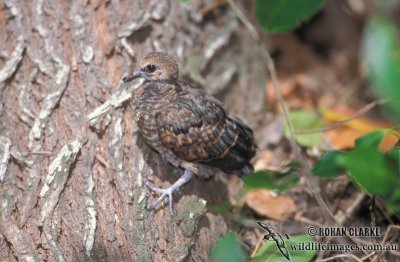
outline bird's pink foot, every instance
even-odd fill
[[[185,170],[183,174],[174,184],[169,187],[165,189],[155,187],[155,186],[146,180],[144,183],[149,189],[149,190],[160,194],[160,197],[155,201],[148,205],[147,208],[148,210],[152,210],[156,208],[164,199],[168,198],[168,203],[169,209],[171,214],[174,214],[173,203],[173,193],[178,190],[181,186],[190,181],[193,176],[193,172],[186,170]]]

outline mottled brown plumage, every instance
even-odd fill
[[[135,91],[134,97],[135,117],[140,133],[148,145],[156,151],[166,160],[177,167],[182,167],[185,171],[181,179],[168,189],[158,189],[148,183],[149,188],[162,194],[158,201],[148,206],[151,210],[165,198],[169,197],[171,212],[172,210],[172,193],[182,185],[190,180],[193,174],[201,176],[203,168],[208,166],[221,169],[225,172],[242,175],[252,170],[251,159],[255,153],[256,147],[254,142],[252,130],[239,119],[229,114],[224,108],[222,103],[213,97],[206,94],[203,90],[194,88],[186,83],[178,81],[178,65],[172,58],[165,53],[159,52],[153,52],[146,55],[140,63],[140,68],[133,73],[123,77],[123,81],[127,82],[137,78],[144,78],[145,82]]]

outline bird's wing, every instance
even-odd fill
[[[208,163],[224,170],[232,170],[239,169],[247,163],[254,154],[255,149],[252,132],[246,125],[236,119],[228,115],[219,101],[205,97],[190,98],[186,97],[178,97],[162,112],[156,116],[156,120],[159,136],[163,145],[184,161]]]

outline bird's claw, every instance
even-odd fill
[[[169,187],[165,189],[155,187],[155,186],[146,180],[145,182],[144,180],[145,185],[149,188],[149,190],[160,194],[160,197],[155,201],[151,203],[146,207],[148,211],[149,210],[152,210],[156,208],[160,203],[162,203],[165,198],[168,198],[168,202],[169,210],[171,214],[175,214],[175,212],[173,208],[173,199],[172,195],[175,191],[177,189],[172,186]]]
[[[144,181],[145,185],[149,188],[150,191],[153,191],[158,193],[161,194],[159,198],[155,201],[147,206],[147,209],[150,210],[154,209],[157,206],[166,198],[168,198],[168,204],[171,215],[175,213],[174,209],[173,208],[173,199],[172,194],[176,191],[183,185],[191,180],[194,174],[193,172],[186,170],[185,170],[181,177],[172,185],[169,187],[165,189],[158,188],[146,180]]]

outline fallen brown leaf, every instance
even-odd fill
[[[341,150],[354,148],[355,140],[360,137],[367,134],[381,129],[392,128],[393,126],[391,123],[380,121],[370,119],[366,117],[360,117],[353,120],[343,124],[343,126],[339,127],[327,132],[327,136],[328,136],[331,142],[334,147]],[[350,118],[357,112],[351,108],[343,107],[339,107],[334,109],[323,112],[323,115],[328,124],[332,124],[340,122]],[[379,147],[381,151],[385,152],[391,149],[398,142],[398,138],[392,134],[387,134]]]
[[[321,84],[319,80],[305,74],[300,73],[286,78],[281,78],[279,79],[282,96],[286,104],[289,109],[296,109],[300,108],[305,109],[312,109],[317,108],[317,102],[320,96],[318,91]],[[267,101],[268,105],[277,109],[280,107],[275,92],[274,86],[272,81],[268,82],[266,87],[267,93]]]
[[[268,150],[261,150],[263,151],[259,152],[259,157],[255,163],[254,165],[254,169],[255,171],[266,170],[270,170],[272,169],[270,165],[271,159],[273,158],[273,154],[272,151]]]
[[[291,197],[287,196],[276,196],[276,193],[268,190],[262,189],[257,190],[251,190],[246,196],[246,204],[253,210],[260,215],[274,219],[282,221],[287,219],[296,209],[295,203]]]

